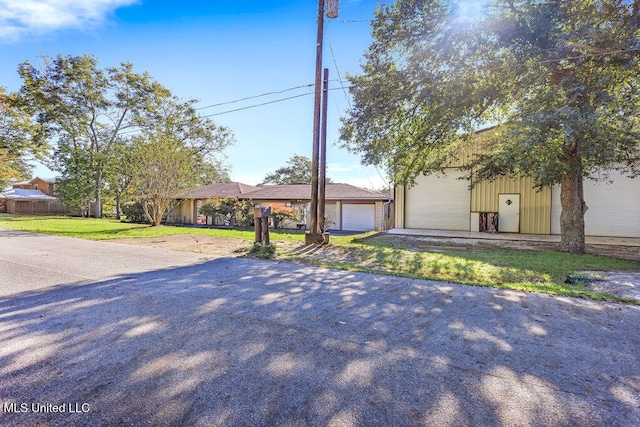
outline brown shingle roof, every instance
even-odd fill
[[[294,185],[267,185],[260,187],[253,191],[241,195],[240,198],[244,199],[263,200],[311,200],[311,185],[307,184],[296,184]],[[325,200],[374,200],[381,201],[390,199],[390,197],[384,194],[342,183],[332,183],[325,186]]]
[[[200,186],[186,191],[184,196],[181,198],[192,199],[205,199],[217,197],[238,197],[243,194],[257,189],[258,187],[236,182],[230,183],[219,183]]]

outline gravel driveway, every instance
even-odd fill
[[[417,280],[336,271],[242,258],[213,258],[198,254],[0,230],[0,425],[420,425],[455,426],[502,425],[507,426],[640,425],[640,307]]]

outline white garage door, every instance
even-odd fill
[[[617,172],[611,172],[609,176],[613,183],[601,182],[585,179],[584,184],[584,198],[588,208],[585,214],[585,234],[592,236],[629,237],[640,237],[640,181],[624,176]],[[561,212],[560,193],[560,185],[553,185],[552,192],[551,234],[560,234],[560,216]]]
[[[342,229],[352,231],[368,231],[375,230],[375,204],[342,204]]]
[[[448,230],[461,230],[468,231],[470,226],[470,200],[469,181],[458,178],[463,176],[463,172],[456,170],[447,170],[445,177],[436,175],[420,176],[416,179],[416,185],[405,190],[405,228]]]

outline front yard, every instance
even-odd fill
[[[596,299],[640,303],[634,300],[592,290],[586,282],[565,283],[567,276],[583,271],[640,270],[640,262],[595,254],[575,255],[554,251],[553,247],[533,244],[521,248],[506,247],[507,243],[499,241],[488,241],[475,244],[464,241],[442,239],[430,240],[381,234],[368,234],[345,237],[332,236],[330,245],[322,247],[304,247],[304,232],[272,230],[271,237],[277,248],[274,259],[332,268],[452,282],[466,284]],[[0,214],[0,228],[5,228],[96,240],[119,239],[124,243],[211,254],[217,256],[246,256],[254,238],[254,231],[249,229],[239,230],[177,227],[166,226],[160,227],[126,223],[110,219],[58,217],[35,217]],[[612,249],[591,248],[594,252],[615,253]]]

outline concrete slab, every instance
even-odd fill
[[[539,242],[543,242],[560,243],[560,235],[554,235],[523,234],[517,233],[491,233],[464,231],[446,230],[410,229],[398,229],[394,228],[387,231],[387,233],[394,235],[421,236],[442,237],[495,240],[515,240]],[[640,246],[640,238],[620,237],[586,236],[585,240],[587,244],[598,245],[635,246]]]

